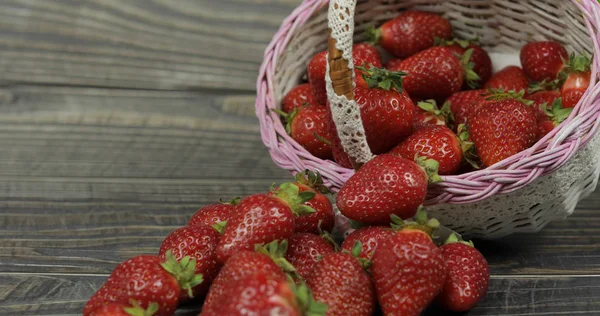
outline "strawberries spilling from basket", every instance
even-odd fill
[[[449,142],[438,142],[438,146],[450,146],[455,155],[463,158],[461,162],[452,161],[452,166],[439,171],[443,175],[454,175],[474,169],[455,167],[469,165],[485,168],[528,148],[547,135],[567,119],[590,85],[591,77],[591,59],[586,56],[570,55],[562,44],[553,41],[533,42],[523,46],[520,55],[521,65],[510,65],[494,71],[490,55],[478,41],[456,38],[450,23],[441,16],[427,12],[407,11],[375,28],[367,30],[366,36],[379,50],[367,43],[354,44],[353,56],[355,68],[355,99],[359,105],[367,142],[374,155],[398,151],[397,146],[416,138],[426,143],[421,136],[413,136],[423,127],[433,125],[445,125],[454,132]],[[322,137],[312,136],[309,144],[291,132],[291,137],[315,157],[332,160],[347,168],[352,168],[352,161],[344,151],[326,99],[325,78],[328,52],[322,51],[313,56],[307,68],[308,83],[302,83],[287,94],[281,107],[286,112],[293,100],[298,100],[299,89],[306,93],[308,84],[312,89],[314,98],[329,111],[322,116],[329,126],[328,132],[320,132]],[[520,128],[506,126],[500,134],[490,134],[498,130],[488,124],[503,124],[491,118],[483,119],[484,113],[496,112],[495,116],[502,116],[499,107],[515,104],[509,100],[499,105],[489,101],[499,94],[516,95],[520,94],[522,99],[535,101],[523,103],[536,114],[535,121],[528,115]],[[457,134],[460,125],[462,132],[473,129],[476,124],[474,140],[468,155],[460,155],[457,149],[465,137]],[[494,146],[505,139],[511,144],[515,138],[525,138],[516,145],[510,145],[505,148]],[[318,155],[314,148],[319,140],[323,144]],[[313,98],[306,96],[302,100],[308,100],[304,106],[310,107]],[[475,121],[470,121],[469,116],[479,116]],[[531,134],[531,129],[536,129],[535,135]],[[380,68],[383,63],[387,72]],[[405,125],[412,120],[412,126]],[[423,148],[418,151],[433,150]],[[446,151],[445,147],[436,150]]]
[[[413,214],[412,218],[404,220],[393,214],[379,226],[356,222],[363,226],[345,237],[331,225],[323,225],[330,215],[320,216],[317,225],[318,234],[310,232],[293,232],[296,222],[315,213],[306,212],[310,207],[332,209],[319,173],[308,172],[296,175],[295,182],[285,183],[264,193],[236,199],[231,203],[211,204],[197,211],[192,218],[215,218],[214,209],[227,209],[227,216],[215,228],[195,221],[170,233],[162,243],[156,255],[142,255],[129,259],[117,266],[103,286],[85,304],[83,315],[173,315],[181,304],[201,304],[201,315],[289,315],[306,316],[329,315],[378,315],[380,309],[387,315],[417,315],[433,303],[453,312],[472,309],[486,295],[489,279],[489,270],[486,261],[473,245],[452,234],[445,243],[440,239],[440,222],[427,216],[422,206],[401,216]],[[382,155],[373,161],[375,170],[389,162],[386,158],[404,162],[414,174],[401,176],[427,182],[426,172],[410,160],[390,155]],[[226,256],[217,254],[224,244],[236,250]],[[281,226],[283,230],[272,230],[272,226]],[[226,235],[234,230],[236,238]],[[389,181],[398,181],[389,173]],[[237,218],[243,218],[243,226]]]

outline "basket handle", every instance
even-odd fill
[[[354,27],[354,11],[357,0],[330,0],[328,15],[329,36],[328,41],[328,66],[329,70],[326,75],[331,81],[332,94],[328,86],[328,98],[334,123],[344,151],[349,157],[354,169],[357,170],[373,156],[367,143],[366,136],[360,115],[360,108],[354,100],[354,76],[352,56],[352,51]]]

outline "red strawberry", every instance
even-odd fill
[[[526,75],[524,71],[520,67],[514,66],[509,66],[494,74],[492,77],[485,85],[485,88],[490,89],[502,89],[502,90],[519,92],[523,90],[527,93],[529,86],[529,80]]]
[[[373,225],[385,225],[390,223],[390,216],[394,214],[404,219],[413,216],[426,197],[428,178],[438,182],[439,178],[435,173],[437,168],[437,162],[430,160],[419,160],[427,171],[414,161],[388,154],[383,154],[374,158],[362,166],[344,185],[337,195],[336,203],[341,213],[347,217],[353,220]]]
[[[300,107],[304,105],[319,105],[316,98],[314,97],[312,88],[309,83],[305,83],[295,87],[286,94],[282,101],[282,111],[286,113],[290,113],[295,109]]]
[[[295,109],[289,114],[279,111],[275,111],[284,117],[286,124],[286,131],[294,140],[314,156],[323,159],[332,159],[331,136],[327,120],[327,110],[324,106],[316,105],[307,105]]]
[[[225,289],[220,297],[221,303],[216,305],[216,308],[209,311],[204,311],[199,315],[208,316],[215,316],[228,315],[232,316],[239,315],[278,315],[301,316],[301,312],[296,301],[295,296],[287,281],[265,273],[258,272],[230,282],[223,288]]]
[[[463,85],[463,87],[476,88],[480,87],[491,78],[493,69],[491,59],[488,53],[481,47],[475,43],[470,41],[453,39],[449,41],[439,40],[438,45],[450,48],[457,56],[463,56],[468,50],[472,49],[472,52],[468,61],[473,63],[472,70],[479,76],[479,80],[475,80],[471,81],[471,85]]]
[[[100,308],[94,311],[91,315],[94,316],[129,316],[133,315],[138,316],[152,316],[157,312],[159,307],[158,303],[150,303],[148,309],[146,310],[140,307],[134,299],[131,305],[134,307],[129,306],[129,304],[111,303]]]
[[[207,292],[212,281],[216,276],[221,266],[216,256],[216,248],[220,238],[220,234],[212,228],[208,226],[186,226],[177,229],[170,233],[161,244],[158,254],[158,257],[163,260],[167,260],[167,252],[170,250],[177,261],[183,260],[184,257],[194,258],[196,260],[195,273],[203,276],[204,281],[199,285],[192,289],[195,298],[202,298]],[[180,292],[180,303],[189,299],[188,293],[185,289]]]
[[[310,200],[304,203],[316,211],[311,214],[300,216],[295,218],[295,232],[302,232],[318,234],[322,231],[332,232],[335,222],[335,215],[332,204],[324,194],[329,192],[328,188],[324,186],[322,177],[319,172],[313,172],[308,170],[303,173],[298,173],[296,176],[296,180],[295,184],[299,187],[299,192],[312,192],[316,195]]]
[[[334,253],[334,246],[328,241],[321,236],[309,233],[297,233],[289,239],[289,248],[285,256],[285,257],[296,269],[299,276],[304,279],[308,279],[315,265],[322,257]]]
[[[525,73],[531,80],[540,82],[543,81],[550,81],[556,79],[564,65],[564,61],[568,59],[568,55],[567,51],[563,45],[557,42],[551,41],[546,41],[542,42],[535,42],[529,43],[522,47],[520,54],[521,64]]]
[[[536,117],[539,120],[546,119],[547,117],[546,110],[553,104],[556,99],[561,97],[560,93],[553,91],[541,91],[530,95],[525,99],[533,101],[532,107],[535,109]]]
[[[468,114],[469,114],[472,108],[485,101],[486,90],[473,90],[458,92],[449,97],[445,102],[449,105],[456,128],[458,125],[467,123]]]
[[[244,250],[237,252],[226,262],[213,282],[207,295],[203,305],[202,312],[205,313],[213,312],[219,305],[228,285],[232,282],[236,282],[250,275],[260,272],[267,274],[275,279],[282,280],[287,280],[284,270],[291,272],[295,269],[283,257],[287,250],[287,241],[280,242],[274,241],[263,247],[256,247],[257,251]]]
[[[385,315],[398,315],[407,316],[418,315],[432,302],[442,289],[446,276],[446,271],[441,250],[436,246],[425,232],[415,229],[403,229],[380,243],[373,256],[371,269],[379,302]]]
[[[478,250],[474,248],[472,243],[458,242],[458,238],[453,234],[446,243],[446,244],[440,247],[448,274],[442,291],[437,299],[441,306],[452,311],[467,311],[473,308],[485,295],[488,289],[490,274],[488,264],[486,260]]]
[[[416,111],[413,117],[413,130],[418,130],[430,126],[446,126],[448,119],[450,115],[450,110],[449,106],[444,106],[440,111],[435,100],[429,100],[417,103]]]
[[[354,248],[357,242],[360,242],[362,246],[361,252],[358,257],[370,260],[378,245],[384,240],[392,236],[395,232],[388,226],[371,226],[359,228],[348,235],[342,244],[342,250],[351,252]]]
[[[373,315],[376,303],[375,292],[369,275],[365,272],[358,259],[351,254],[347,253],[335,253],[327,256],[317,263],[310,278],[307,281],[307,285],[312,289],[313,293],[314,299],[327,305],[327,316]]]
[[[469,126],[470,134],[477,150],[478,154],[485,166],[490,166],[502,160],[520,152],[528,148],[533,145],[537,138],[536,118],[534,110],[522,100],[524,90],[515,98],[509,95],[503,94],[498,94],[493,97],[498,100],[492,101],[477,109],[469,118]]]
[[[405,138],[412,132],[412,121],[415,107],[411,99],[402,88],[402,73],[396,72],[390,72],[384,69],[378,68],[372,68],[368,69],[361,67],[364,73],[363,77],[366,81],[368,87],[364,87],[357,85],[354,90],[354,95],[356,102],[360,105],[361,117],[370,149],[375,154],[380,154],[388,151]]]
[[[574,54],[570,56],[568,63],[562,73],[566,76],[566,78],[561,90],[564,108],[574,108],[579,102],[590,85],[591,75],[590,66],[591,68],[591,59],[586,56],[575,56]]]
[[[397,58],[389,60],[385,65],[384,68],[388,70],[394,69],[398,69],[399,66],[402,61],[402,59]]]
[[[227,221],[231,213],[234,209],[241,199],[239,198],[235,198],[228,202],[223,202],[215,204],[210,204],[203,207],[196,211],[196,212],[190,219],[187,226],[210,226],[217,229],[220,233],[224,229],[224,225]]]
[[[439,163],[439,169],[438,171],[440,175],[452,175],[457,173],[463,160],[463,152],[472,148],[472,143],[468,142],[464,142],[451,130],[445,126],[429,126],[417,131],[388,153],[411,160],[417,157],[424,157],[435,160]]]
[[[562,99],[558,97],[549,107],[546,103],[542,104],[541,110],[539,110],[544,112],[544,117],[538,119],[537,127],[538,135],[538,139],[542,138],[552,131],[552,130],[569,117],[573,109],[574,108],[564,108],[562,104]]]
[[[315,211],[302,203],[311,199],[315,194],[311,192],[299,192],[299,187],[291,183],[283,183],[273,194],[256,194],[245,198],[237,205],[226,226],[217,248],[217,255],[220,261],[224,262],[236,252],[254,249],[255,244],[264,244],[276,240],[288,239],[292,236],[294,229],[294,216],[307,214]]]
[[[313,90],[313,94],[319,104],[326,104],[327,98],[325,81],[327,62],[327,50],[314,55],[309,63],[307,72],[309,82]],[[372,45],[365,43],[362,43],[353,45],[353,60],[355,66],[361,66],[365,64],[371,64],[377,67],[381,67],[381,59],[378,52]]]
[[[448,39],[452,38],[452,26],[446,19],[436,14],[428,12],[412,11],[405,11],[393,19],[386,22],[379,29],[368,29],[367,36],[371,42],[381,45],[385,50],[399,58],[406,58],[434,46],[435,38]]]
[[[471,81],[478,77],[474,72],[456,56],[452,50],[446,47],[433,47],[412,56],[406,59],[399,65],[399,69],[391,68],[394,71],[404,71],[409,74],[403,79],[403,86],[412,99],[421,100],[433,99],[439,102],[443,102],[447,98],[461,89],[466,75]],[[470,57],[466,53],[465,57]]]
[[[110,303],[128,304],[132,300],[138,301],[141,308],[149,309],[152,301],[160,304],[156,316],[162,316],[173,315],[179,301],[180,290],[187,289],[191,295],[191,289],[202,282],[202,276],[194,274],[196,260],[188,257],[177,262],[171,253],[165,263],[156,256],[143,255],[135,257],[125,261],[117,266],[103,286],[89,299],[84,308],[83,314],[88,315]]]

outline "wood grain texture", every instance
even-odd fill
[[[142,0],[124,1],[108,0],[64,1],[60,0],[32,1],[7,0],[0,3],[0,83],[32,83],[155,89],[187,90],[202,87],[253,90],[265,47],[283,20],[300,1],[296,0],[268,0],[254,1],[232,0],[215,1],[201,0],[160,0],[150,1]]]
[[[600,311],[600,302],[594,298],[600,297],[600,277],[549,277],[507,278],[503,277],[491,278],[490,287],[487,297],[475,308],[467,313],[455,315],[566,315],[570,314],[583,315],[598,315]],[[92,295],[102,284],[106,280],[105,276],[86,275],[44,274],[0,274],[0,315],[81,315],[81,311],[88,297]],[[200,307],[192,305],[182,307],[176,315],[197,315]],[[434,306],[423,314],[429,316],[438,315],[451,315]]]

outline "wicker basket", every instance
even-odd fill
[[[595,189],[600,171],[600,136],[598,132],[600,109],[600,86],[597,82],[600,60],[598,54],[594,54],[592,69],[592,84],[568,120],[529,149],[486,169],[460,175],[444,177],[444,182],[431,187],[427,201],[428,211],[445,225],[469,237],[495,238],[517,232],[536,232],[552,220],[563,219],[572,213],[578,201],[587,196]],[[591,54],[600,52],[598,32],[600,28],[600,6],[596,0],[456,0],[450,1],[418,0],[406,1],[375,0],[359,1],[348,20],[354,23],[354,42],[362,41],[364,32],[369,26],[377,26],[397,15],[400,11],[410,9],[436,12],[451,21],[456,36],[463,38],[477,37],[487,51],[517,54],[521,46],[530,41],[551,39],[563,43],[569,51]],[[292,172],[308,169],[319,170],[330,187],[335,191],[353,174],[354,170],[344,168],[331,161],[325,161],[312,156],[286,134],[285,129],[277,115],[270,110],[278,107],[283,96],[302,80],[308,62],[314,53],[327,49],[328,29],[328,0],[306,0],[285,21],[266,50],[257,85],[256,113],[260,121],[262,138],[276,164]],[[353,1],[337,0],[343,4]],[[352,41],[351,37],[338,41]]]

